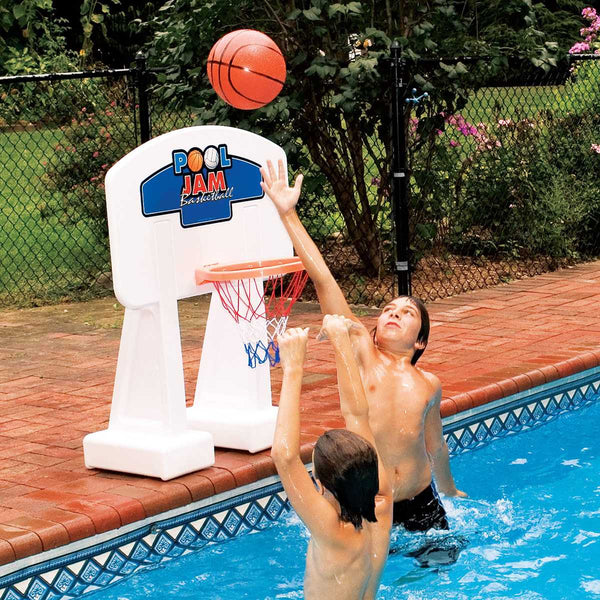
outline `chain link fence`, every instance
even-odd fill
[[[429,301],[530,276],[600,256],[600,181],[597,176],[600,159],[600,56],[572,56],[548,72],[522,64],[518,69],[511,65],[511,79],[499,77],[474,83],[474,88],[449,102],[447,93],[422,97],[440,61],[421,61],[411,64],[400,111],[406,131],[406,195],[409,217],[409,263],[412,294]],[[382,261],[375,266],[360,250],[330,182],[316,164],[307,174],[307,192],[299,208],[300,215],[351,303],[380,306],[398,293],[400,232],[395,231],[389,177],[391,159],[390,142],[383,137],[362,136],[364,182],[372,219],[377,229],[372,245],[379,250]],[[328,190],[316,198],[311,193],[311,188]],[[352,170],[352,160],[345,160],[344,169]],[[360,206],[361,198],[354,188],[355,203]]]
[[[84,298],[110,293],[111,284],[103,181],[106,171],[113,163],[140,143],[135,90],[131,73],[114,72],[0,78],[0,223],[0,305],[33,305],[75,298]]]
[[[303,190],[298,206],[300,219],[319,248],[350,304],[379,305],[396,294],[393,267],[393,222],[390,198],[389,137],[368,130],[361,121],[365,118],[363,114],[354,123],[348,122],[342,131],[330,129],[321,123],[319,127],[319,143],[313,148],[307,148],[301,163],[305,166],[301,170],[304,176]],[[316,298],[310,284],[303,298]],[[295,172],[297,164],[292,164],[291,169]]]
[[[575,58],[548,73],[522,70],[519,80],[481,82],[450,112],[435,97],[402,104],[406,134],[411,282],[413,294],[431,300],[531,275],[600,255],[600,183],[597,177],[600,155],[600,57]],[[80,299],[111,293],[111,284],[104,197],[104,174],[112,164],[143,141],[139,107],[140,68],[67,77],[0,78],[0,155],[0,305],[32,305],[68,299]],[[311,147],[302,147],[297,158],[290,161],[290,170],[305,172],[304,191],[297,211],[351,303],[379,306],[397,295],[397,237],[392,201],[390,120],[384,115],[374,127],[366,113],[340,130],[323,130]],[[194,112],[150,102],[147,130],[153,136],[198,122]],[[427,62],[411,65],[412,82],[405,89],[426,87],[430,72]],[[304,298],[315,297],[309,288]]]
[[[423,99],[407,117],[410,182],[409,203],[413,293],[427,301],[553,270],[559,266],[600,256],[600,181],[597,176],[600,163],[600,56],[572,57],[547,73],[533,68],[512,69],[517,75],[510,80],[495,79],[471,92],[461,108],[450,113],[441,109],[439,103]],[[424,63],[415,67],[421,77],[412,81],[426,82],[430,75]]]

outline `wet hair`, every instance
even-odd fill
[[[360,436],[344,429],[331,429],[319,437],[314,448],[314,475],[328,491],[330,491],[340,504],[342,521],[352,523],[357,530],[361,530],[363,519],[376,523],[375,508],[375,497],[379,490],[378,460],[375,448],[366,440]]]
[[[419,310],[421,321],[421,325],[416,342],[421,342],[424,346],[424,348],[415,350],[415,351],[411,359],[411,364],[415,365],[423,353],[427,345],[430,331],[430,321],[427,309],[424,303],[418,298],[411,296],[404,296],[399,296],[395,299],[406,298]],[[371,330],[373,342],[377,345],[376,334],[377,329],[376,327]]]

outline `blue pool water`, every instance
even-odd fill
[[[444,499],[452,529],[452,533],[420,534],[394,533],[393,546],[396,551],[388,560],[378,598],[385,600],[493,600],[508,599],[533,600],[600,599],[600,403],[536,428],[496,441],[486,447],[452,458],[452,468],[459,487],[469,493],[469,500]],[[180,600],[272,600],[282,598],[301,598],[304,564],[308,535],[303,525],[293,513],[268,530],[205,548],[198,552],[164,564],[95,594],[94,600],[123,600],[176,598]],[[448,547],[464,546],[455,564],[424,568],[408,554],[433,542]]]

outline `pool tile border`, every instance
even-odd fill
[[[524,430],[539,426],[558,417],[562,413],[578,410],[600,399],[600,366],[548,383],[460,413],[444,420],[445,425],[444,429],[450,454],[454,455],[486,445],[495,439],[518,433]]]
[[[210,543],[220,542],[264,529],[289,511],[289,504],[276,476],[162,514],[131,525],[0,567],[0,600],[68,600],[113,584],[141,570],[198,550]],[[600,400],[600,367],[595,367],[447,417],[443,423],[450,454],[455,455],[481,447],[496,439],[538,426],[564,413],[580,409]]]
[[[62,547],[63,554],[23,568],[0,578],[0,600],[68,600],[113,584],[140,570],[198,550],[208,544],[228,540],[243,534],[259,531],[267,527],[284,513],[289,511],[289,504],[279,481],[218,501],[196,509],[148,523],[131,531],[75,551],[67,552],[69,547]]]

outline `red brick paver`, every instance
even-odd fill
[[[255,454],[217,449],[215,466],[168,481],[84,468],[81,439],[89,432],[107,428],[123,311],[113,298],[86,303],[0,312],[0,558],[2,564],[134,522],[276,473],[268,451]],[[432,323],[430,343],[419,365],[439,375],[443,385],[442,414],[453,414],[600,364],[600,261],[439,301],[429,305]],[[333,354],[327,343],[310,341],[303,388],[302,415],[302,456],[309,462],[313,443],[325,429],[341,426]],[[188,402],[192,401],[208,301],[205,297],[179,303]],[[322,319],[317,305],[305,304],[296,307],[289,325],[309,325],[315,335]],[[374,325],[378,310],[356,310],[369,328]],[[272,372],[273,395],[276,402],[281,383],[281,371],[275,368]]]

